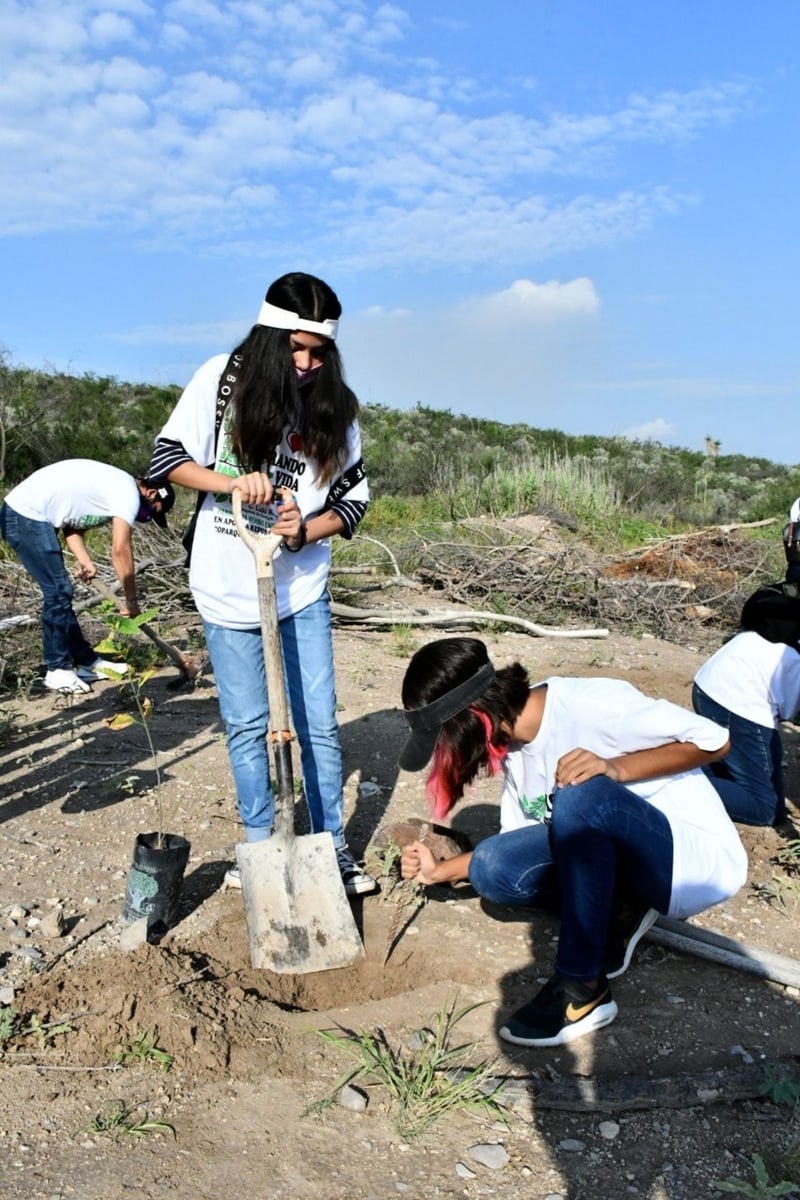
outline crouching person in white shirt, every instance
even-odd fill
[[[551,678],[532,686],[519,662],[495,671],[483,642],[473,638],[447,638],[426,645],[411,658],[401,693],[411,735],[400,757],[401,768],[419,771],[433,758],[428,787],[435,818],[442,819],[478,774],[502,772],[501,833],[481,841],[473,851],[439,863],[419,841],[404,848],[402,876],[427,884],[468,880],[482,897],[497,903],[559,908],[561,928],[553,977],[527,1005],[503,1021],[499,1036],[518,1045],[551,1046],[569,1042],[613,1021],[618,1011],[607,982],[627,969],[636,943],[661,913],[684,919],[730,897],[745,883],[747,869],[746,852],[713,786],[700,768],[724,756],[729,746],[725,729],[670,702],[650,699],[625,681],[597,678]]]

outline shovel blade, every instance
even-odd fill
[[[236,848],[253,967],[288,974],[302,974],[344,967],[364,956],[364,950],[342,882],[331,833],[320,833],[286,838],[276,835],[264,841],[238,844]]]

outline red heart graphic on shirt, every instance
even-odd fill
[[[288,437],[288,443],[293,452],[297,452],[301,450],[303,446],[303,440],[301,435],[296,432],[291,432]]]

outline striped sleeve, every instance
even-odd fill
[[[358,524],[366,512],[369,496],[366,474],[362,457],[355,461],[337,479],[330,489],[322,511],[333,511],[344,522],[341,536],[347,540],[351,539]]]
[[[173,470],[185,463],[190,463],[194,461],[181,442],[163,438],[158,438],[155,443],[148,469],[148,479],[167,478]]]

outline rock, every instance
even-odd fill
[[[614,1121],[605,1121],[600,1123],[599,1128],[599,1132],[602,1138],[606,1140],[614,1140],[618,1135],[620,1131],[620,1127],[618,1123]]]
[[[367,1108],[368,1102],[368,1095],[361,1089],[352,1085],[348,1084],[341,1089],[338,1094],[338,1101],[339,1105],[349,1111],[356,1112],[362,1112]]]
[[[41,922],[40,927],[40,931],[44,937],[52,939],[62,937],[66,929],[63,907],[59,904],[46,913]]]
[[[507,1152],[501,1144],[477,1144],[469,1148],[469,1154],[475,1161],[488,1168],[495,1170],[502,1169],[510,1160]]]
[[[458,1176],[463,1179],[473,1179],[477,1177],[475,1172],[472,1171],[467,1165],[460,1161],[456,1163],[455,1171]]]
[[[2,986],[0,989],[0,1005],[8,1006],[14,1004],[15,994],[13,986]]]
[[[559,1149],[569,1153],[578,1153],[583,1152],[586,1148],[586,1144],[582,1141],[578,1139],[564,1139],[558,1143]]]
[[[357,792],[360,798],[373,798],[379,796],[382,791],[381,786],[372,781],[363,781],[357,785]]]
[[[407,819],[387,824],[378,829],[372,839],[370,845],[380,851],[393,844],[401,848],[414,841],[420,841],[431,850],[437,860],[442,861],[473,848],[471,841],[464,833],[418,818]]]
[[[44,954],[37,947],[30,945],[19,947],[16,952],[19,957],[22,958],[26,965],[30,965],[37,964],[43,960]]]

